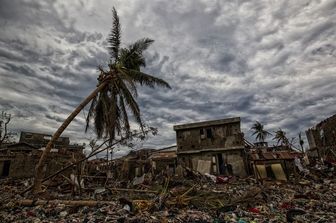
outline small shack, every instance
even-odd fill
[[[277,151],[267,150],[255,149],[250,151],[248,158],[249,162],[249,166],[252,171],[257,179],[262,180],[269,179],[283,181],[288,181],[290,173],[295,173],[295,165],[294,163],[295,157],[301,157],[301,153],[291,150],[287,150]]]
[[[172,146],[156,150],[152,154],[149,158],[151,162],[152,170],[153,168],[154,173],[158,173],[164,171],[168,169],[171,171],[169,172],[175,173],[175,171],[177,164],[177,153],[176,155],[177,150],[177,146],[175,145],[173,146]]]

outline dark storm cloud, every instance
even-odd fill
[[[94,1],[13,1],[7,0],[0,3],[0,100],[0,108],[17,114],[16,128],[52,132],[75,106],[96,86],[97,65],[105,66],[109,58],[105,39],[111,27],[111,8],[116,5],[122,24],[123,44],[126,45],[144,36],[156,40],[145,54],[148,64],[144,71],[164,79],[171,84],[173,90],[140,88],[138,98],[143,116],[147,123],[159,129],[159,136],[150,138],[143,146],[160,146],[169,145],[175,142],[174,124],[236,116],[242,116],[242,128],[250,141],[250,126],[257,120],[265,124],[268,130],[273,131],[282,128],[293,136],[334,113],[336,72],[336,24],[336,3],[332,0],[318,1],[279,1],[270,3],[266,1],[164,1],[108,1],[98,4]],[[94,135],[85,136],[83,132],[85,117],[85,110],[70,126],[66,133],[76,139],[85,141]]]

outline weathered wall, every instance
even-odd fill
[[[2,173],[3,163],[4,165],[4,160],[10,160],[11,162],[10,161],[9,177],[18,178],[24,178],[33,177],[34,173],[35,167],[39,159],[39,156],[30,154],[20,153],[18,153],[13,156],[10,156],[7,158],[4,157],[0,159],[0,174]],[[52,154],[51,157],[48,157],[47,162],[47,168],[46,175],[50,175],[54,173],[69,164],[70,156],[66,156],[57,154]],[[70,174],[70,170],[63,173],[66,175]]]
[[[34,133],[28,132],[21,132],[20,138],[19,142],[24,142],[39,148],[46,146],[52,136],[45,134]],[[68,137],[59,137],[59,138],[54,144],[55,148],[61,148],[66,147],[69,145],[70,141]]]
[[[235,122],[237,123],[232,123],[220,125],[205,127],[189,129],[176,130],[177,144],[178,148],[178,152],[197,150],[200,150],[204,148],[210,149],[211,148],[227,148],[240,146],[244,146],[242,133],[240,131],[240,122]]]
[[[329,147],[336,146],[336,115],[335,115],[319,123],[315,128],[309,129],[306,132],[307,137],[309,145],[311,149],[325,147]]]
[[[176,167],[176,163],[175,159],[161,159],[163,160],[158,160],[152,161],[153,166],[155,166],[155,172],[158,173],[167,169],[167,168],[171,168],[175,169]]]
[[[228,164],[232,164],[233,175],[242,177],[246,176],[246,169],[245,167],[243,151],[241,150],[226,150],[228,151],[212,152],[205,152],[194,154],[186,154],[182,155],[182,154],[178,156],[178,162],[182,163],[186,166],[195,170],[198,170],[198,164],[200,163],[199,160],[212,162],[209,168],[209,172],[210,174],[219,175],[220,173],[220,166],[221,164],[218,156],[222,156],[222,161]]]

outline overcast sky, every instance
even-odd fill
[[[144,37],[153,38],[155,42],[146,53],[147,63],[146,72],[164,79],[172,85],[172,90],[162,89],[141,89],[138,98],[142,114],[148,124],[159,129],[159,135],[151,138],[141,146],[152,147],[160,147],[175,144],[175,134],[172,125],[184,123],[240,116],[242,120],[242,130],[249,139],[251,134],[250,127],[257,120],[263,123],[268,131],[274,131],[281,127],[291,137],[335,113],[336,95],[336,0],[305,1],[301,0],[274,1],[223,1],[197,0],[179,1],[175,0],[165,1],[146,0],[140,1],[83,0],[59,1],[0,0],[0,109],[13,114],[12,129],[51,133],[55,130],[78,103],[95,88],[97,75],[96,67],[100,64],[106,64],[108,57],[105,39],[111,28],[111,10],[114,5],[119,13],[122,26],[122,43],[126,45],[137,39]],[[63,134],[70,137],[72,141],[86,142],[93,134],[84,134],[85,120],[83,111]]]

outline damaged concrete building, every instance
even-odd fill
[[[0,177],[12,177],[16,178],[31,177],[33,176],[35,167],[39,159],[43,149],[48,142],[51,136],[46,134],[27,132],[21,132],[20,139],[18,143],[4,145],[0,151]],[[53,173],[71,162],[71,160],[83,158],[84,154],[83,153],[84,146],[78,145],[77,144],[71,145],[68,137],[62,137],[55,143],[47,162],[46,174],[48,175]]]
[[[153,149],[145,148],[143,149],[130,151],[129,154],[124,157],[123,156],[122,168],[122,172],[123,178],[132,179],[135,177],[137,177],[141,176],[145,173],[149,172],[151,168],[150,160],[148,159],[152,152],[156,150]]]
[[[309,148],[308,153],[310,157],[320,158],[327,159],[331,161],[336,161],[336,114],[322,121],[315,126],[307,130],[306,133],[307,139],[309,144]]]
[[[158,173],[169,169],[170,172],[175,173],[175,172],[177,165],[177,156],[176,152],[177,150],[177,146],[173,146],[167,147],[160,149],[157,150],[152,153],[149,158],[154,173]]]
[[[216,175],[222,175],[224,174],[240,176],[246,176],[246,166],[244,150],[244,136],[241,130],[240,123],[241,125],[240,117],[231,118],[193,123],[179,125],[175,125],[174,129],[176,132],[177,150],[178,162],[179,162],[188,167],[203,173],[208,173]]]

